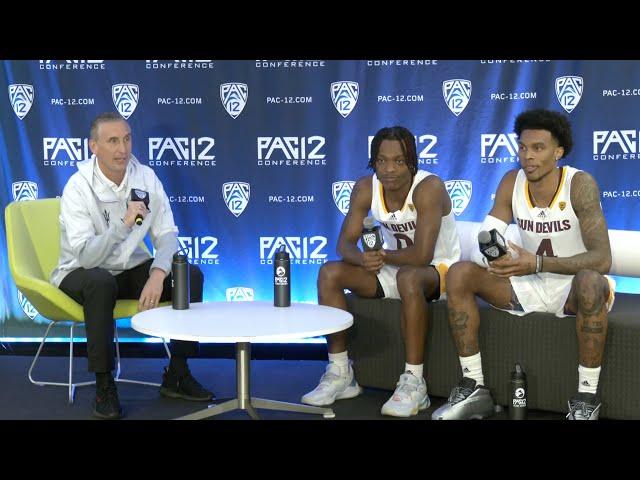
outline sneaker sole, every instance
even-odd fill
[[[485,418],[487,418],[493,415],[494,411],[489,412],[477,413],[472,415],[467,418],[445,418],[441,415],[439,415],[435,417],[432,415],[432,420],[481,420]]]
[[[475,414],[469,417],[469,420],[481,420],[485,418],[487,418],[493,415],[493,410],[492,412],[485,414]]]
[[[98,412],[94,409],[92,413],[93,416],[100,419],[107,420],[114,420],[118,419],[123,418],[124,414],[124,412],[122,408],[121,408],[119,413],[116,415],[108,415],[102,414]]]
[[[196,397],[183,394],[161,387],[160,389],[160,393],[163,397],[178,399],[176,398],[192,401],[208,401],[215,400],[215,396],[200,397]]]
[[[349,399],[354,398],[361,394],[364,390],[357,383],[355,386],[351,386],[347,387],[344,391],[332,398],[330,402],[313,402],[312,400],[306,399],[303,396],[300,402],[305,404],[319,407],[332,405],[336,400]]]
[[[407,414],[402,413],[392,410],[391,408],[385,409],[384,405],[380,413],[383,415],[406,418],[417,415],[419,411],[425,410],[425,409],[429,408],[430,404],[430,399],[427,394],[422,404],[420,404],[413,410]]]

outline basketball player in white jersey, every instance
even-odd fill
[[[323,264],[318,277],[318,303],[347,310],[344,288],[362,297],[373,298],[394,298],[402,300],[401,325],[406,349],[406,365],[393,395],[382,407],[381,414],[406,417],[416,414],[430,405],[423,369],[424,350],[427,327],[427,302],[439,299],[444,292],[447,267],[460,259],[460,246],[450,199],[440,177],[418,169],[415,136],[405,128],[397,126],[379,130],[372,140],[369,166],[376,173],[361,178],[356,182],[351,197],[349,210],[343,223],[338,241],[337,251],[343,260]],[[361,387],[356,382],[347,350],[347,330],[327,336],[329,363],[317,388],[302,397],[303,403],[319,406],[331,405],[336,399],[353,398],[361,393]],[[369,211],[380,224],[386,246],[378,251],[362,252],[357,246],[363,227],[363,222]]]
[[[613,304],[616,283],[605,275],[611,267],[611,254],[607,227],[601,207],[599,189],[593,177],[587,173],[568,166],[557,166],[558,160],[568,155],[573,144],[570,124],[564,115],[548,110],[531,110],[522,113],[515,119],[514,130],[518,136],[520,169],[510,171],[502,179],[497,191],[493,208],[484,221],[481,230],[495,229],[503,235],[512,220],[517,224],[522,242],[522,248],[510,242],[510,251],[488,264],[478,249],[472,255],[473,262],[460,262],[450,268],[447,278],[449,321],[460,359],[463,377],[458,386],[454,387],[447,402],[432,414],[432,419],[457,419],[480,418],[491,415],[494,407],[489,390],[484,383],[478,339],[480,320],[475,298],[476,294],[492,305],[516,315],[524,315],[531,312],[548,312],[560,317],[575,315],[579,350],[578,391],[569,401],[567,419],[594,420],[598,418],[601,404],[596,395],[607,330],[607,314]]]

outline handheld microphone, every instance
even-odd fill
[[[489,232],[485,231],[480,231],[478,234],[479,247],[482,254],[486,257],[488,261],[493,261],[499,258],[503,255],[507,253],[507,246],[504,237],[495,229],[491,229]]]
[[[363,227],[361,239],[362,248],[365,251],[381,250],[384,242],[379,225],[374,225],[374,221],[373,217],[366,217],[363,222]]]
[[[132,201],[142,201],[148,209],[149,203],[149,196],[148,192],[139,189],[131,188],[130,199]],[[143,219],[142,215],[138,214],[135,219],[135,223],[139,226],[143,223]]]

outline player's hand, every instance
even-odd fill
[[[383,249],[379,250],[369,251],[363,252],[362,265],[366,270],[377,274],[384,265],[385,264],[384,259],[385,253]]]
[[[496,260],[489,262],[488,272],[499,277],[507,278],[513,276],[520,276],[529,275],[535,273],[536,267],[536,256],[510,241],[509,245],[516,255],[512,255],[511,250]]]

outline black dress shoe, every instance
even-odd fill
[[[206,389],[193,377],[188,369],[185,373],[179,375],[165,367],[163,375],[163,381],[160,388],[160,394],[166,397],[173,398],[179,398],[194,401],[210,401],[215,398],[214,394]]]

